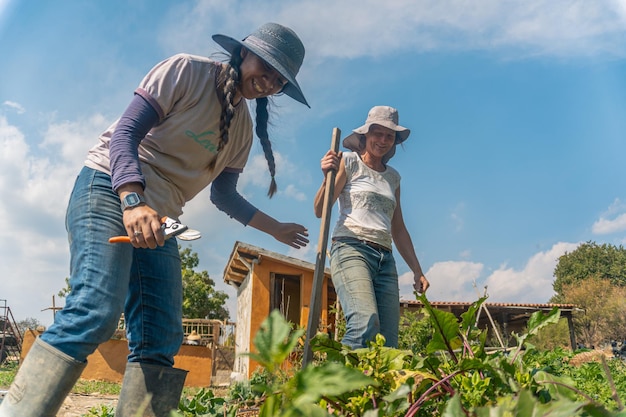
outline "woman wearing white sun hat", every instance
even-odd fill
[[[375,106],[369,111],[366,123],[355,130],[343,140],[344,147],[352,151],[344,153],[328,151],[321,160],[321,168],[325,178],[328,170],[337,170],[333,203],[339,198],[339,217],[333,232],[330,254],[331,277],[342,309],[346,318],[346,331],[342,342],[351,348],[365,347],[379,333],[385,337],[387,346],[398,347],[399,299],[398,276],[392,250],[392,241],[414,274],[414,290],[424,293],[430,284],[424,275],[414,249],[413,243],[404,223],[400,202],[400,174],[386,163],[395,154],[396,146],[408,138],[410,130],[398,124],[398,110],[388,106]],[[317,217],[321,217],[326,184],[324,180],[316,195],[314,209]]]

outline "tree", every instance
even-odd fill
[[[203,318],[225,320],[229,319],[229,313],[225,306],[225,302],[228,296],[225,292],[215,290],[215,283],[209,276],[207,271],[197,272],[193,269],[199,265],[199,259],[197,253],[191,251],[191,247],[183,250],[179,248],[181,259],[183,290],[183,316],[186,318]]]
[[[42,325],[40,321],[36,319],[31,317],[32,318],[27,318],[16,322],[16,325],[22,335],[24,335],[25,331],[29,329],[35,330]]]
[[[555,280],[553,284],[553,288],[556,294],[551,300],[551,302],[561,303],[565,302],[563,298],[563,290],[564,286],[575,284],[592,277],[608,280],[612,286],[626,286],[626,250],[620,245],[619,247],[609,244],[598,245],[597,243],[589,241],[581,245],[572,252],[566,253],[560,257],[554,271]]]
[[[569,303],[577,305],[582,311],[573,314],[573,322],[577,340],[587,346],[598,346],[602,343],[612,340],[623,340],[626,336],[626,288],[612,285],[609,280],[595,275],[586,279],[563,287],[563,297]]]

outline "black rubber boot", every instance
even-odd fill
[[[169,417],[172,410],[177,410],[187,371],[170,367],[132,362],[134,363],[127,363],[120,395],[115,413],[115,417]]]
[[[86,362],[79,362],[48,344],[37,338],[29,351],[5,397],[0,404],[0,417],[55,417],[65,399],[86,366]]]

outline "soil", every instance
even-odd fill
[[[88,414],[91,409],[95,407],[99,411],[101,410],[101,406],[108,406],[114,410],[119,396],[113,395],[100,395],[95,393],[93,394],[71,394],[67,397],[57,415],[57,417],[80,417]]]
[[[103,406],[108,406],[109,408],[114,410],[117,403],[118,397],[117,395],[107,395],[95,393],[89,394],[78,394],[70,393],[64,402],[56,417],[81,417],[87,415],[92,408],[94,408],[100,412]],[[212,390],[216,396],[224,396],[228,393],[226,388],[219,388],[213,387]],[[8,387],[0,388],[0,399],[1,401]],[[94,415],[102,415],[102,413],[98,413]]]
[[[94,408],[99,411],[102,409],[102,406],[107,406],[114,410],[119,396],[113,395],[101,395],[97,393],[91,394],[75,394],[71,393],[66,398],[56,417],[80,417],[88,414],[91,409]],[[0,400],[2,400],[8,388],[0,388]],[[100,415],[103,413],[98,413],[96,415]]]

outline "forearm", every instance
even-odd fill
[[[281,223],[260,210],[257,210],[253,217],[252,217],[248,223],[248,226],[252,227],[258,230],[268,234],[274,236],[273,232],[276,231],[280,224]]]
[[[300,248],[305,246],[309,243],[307,229],[302,225],[294,223],[286,223],[280,222],[271,217],[259,210],[254,215],[248,224],[249,226],[266,233],[272,236],[277,240],[294,248]]]
[[[403,230],[395,233],[393,237],[395,245],[399,253],[404,260],[415,275],[420,276],[424,275],[413,245],[412,240],[407,230]]]
[[[324,199],[326,187],[326,180],[324,179],[314,198],[314,211],[317,218],[321,218],[323,210]]]

